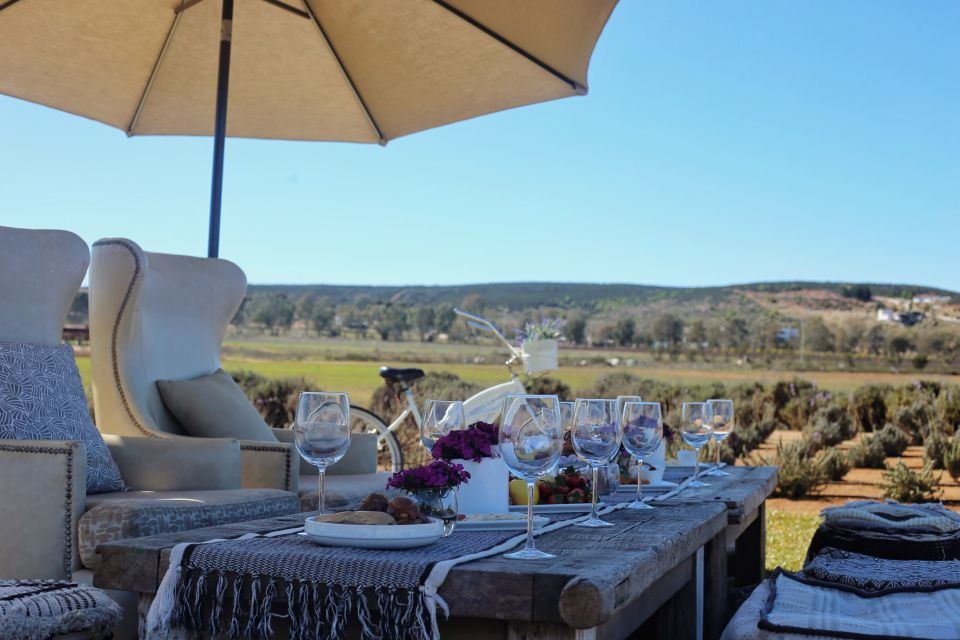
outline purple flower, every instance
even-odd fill
[[[498,443],[498,426],[483,422],[478,422],[471,425],[466,430],[455,430],[437,439],[431,451],[432,457],[436,460],[452,460],[456,459],[471,460],[479,463],[484,458],[490,458],[495,456],[493,449]]]
[[[443,460],[438,460],[420,467],[402,470],[393,474],[388,480],[387,488],[394,488],[407,491],[413,491],[425,489],[436,489],[453,488],[469,481],[470,475],[462,465],[453,463]]]

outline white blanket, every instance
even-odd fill
[[[874,597],[865,597],[843,590],[811,586],[784,574],[778,574],[773,580],[775,595],[765,615],[761,615],[760,627],[765,629],[792,632],[806,631],[834,637],[901,638],[936,640],[955,640],[960,637],[960,589],[945,589],[923,593],[903,592]]]

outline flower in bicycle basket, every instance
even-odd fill
[[[516,330],[516,342],[517,346],[521,346],[526,342],[532,342],[551,339],[560,340],[563,336],[563,331],[567,322],[561,318],[553,318],[551,319],[542,319],[539,323],[531,322],[527,322],[522,329]]]
[[[469,481],[470,475],[462,465],[442,460],[437,460],[421,467],[398,471],[391,476],[387,483],[387,488],[394,488],[410,492],[427,489],[445,489],[454,488]]]
[[[496,425],[480,421],[470,425],[466,430],[455,430],[437,439],[431,451],[432,457],[436,460],[452,460],[456,459],[471,460],[480,463],[482,459],[495,457],[494,447],[498,444],[498,429]]]

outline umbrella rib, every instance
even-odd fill
[[[156,60],[131,120],[126,130],[127,136],[132,136],[140,117],[154,83],[180,20],[183,10],[190,0],[182,0],[176,11],[172,22]]]
[[[441,7],[525,58],[568,85],[579,95],[587,94],[587,88],[559,71],[545,62],[462,11],[452,6],[444,0],[433,0],[434,3]]]
[[[367,120],[377,137],[378,142],[381,146],[386,145],[387,141],[361,94],[315,13],[310,5],[309,0],[301,0],[311,20],[316,27],[326,47],[336,61],[337,65],[348,85],[351,89]]]

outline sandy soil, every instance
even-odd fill
[[[880,499],[882,491],[878,485],[882,480],[883,469],[852,469],[841,481],[828,483],[817,495],[798,500],[772,498],[767,501],[768,508],[794,513],[818,513],[823,507],[841,504],[853,499]],[[940,472],[941,500],[955,510],[960,509],[960,485],[945,472]],[[775,431],[766,443],[759,448],[758,453],[772,459],[775,455],[775,450],[778,443],[787,443],[801,438],[801,433],[797,431]],[[923,448],[919,446],[910,446],[900,459],[911,469],[923,468]],[[846,450],[857,443],[857,438],[840,444],[839,448]],[[888,467],[897,464],[898,458],[887,458]]]

